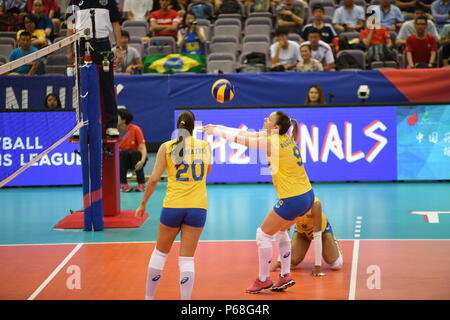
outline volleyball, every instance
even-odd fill
[[[231,83],[231,82],[226,79],[219,79],[214,83],[211,90],[212,94],[216,101],[220,103],[224,103],[230,101],[234,98],[234,87]]]

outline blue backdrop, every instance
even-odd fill
[[[179,107],[202,106],[224,106],[214,100],[211,94],[211,86],[219,78],[229,79],[235,86],[235,99],[225,106],[291,105],[300,105],[305,101],[307,89],[314,84],[320,85],[324,90],[327,102],[329,93],[334,93],[333,103],[359,103],[357,96],[358,87],[363,84],[370,85],[370,97],[367,102],[379,103],[392,102],[408,102],[405,97],[382,73],[375,71],[342,72],[278,73],[217,75],[203,74],[116,76],[115,80],[117,87],[119,105],[126,107],[134,113],[135,117],[134,123],[142,127],[146,140],[150,142],[163,142],[169,138],[172,130],[174,108]],[[0,108],[42,108],[46,92],[55,92],[62,95],[64,107],[72,107],[71,93],[73,80],[63,76],[40,76],[32,77],[10,76],[0,78]]]

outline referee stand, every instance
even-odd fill
[[[80,57],[84,63],[74,72],[79,72],[80,86],[80,100],[81,118],[89,123],[80,129],[79,138],[73,137],[69,141],[75,143],[80,143],[80,152],[82,165],[83,187],[83,211],[79,211],[69,214],[56,225],[54,229],[82,229],[86,231],[101,231],[105,228],[127,228],[140,227],[148,217],[148,212],[140,218],[134,217],[134,210],[120,210],[120,174],[119,139],[107,135],[106,126],[105,106],[108,102],[105,98],[102,73],[110,72],[112,68],[109,63],[112,52],[98,50],[95,34],[95,9],[90,9],[93,29],[93,37],[86,36],[81,40]],[[114,101],[117,105],[117,93]]]

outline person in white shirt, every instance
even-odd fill
[[[330,46],[325,42],[320,39],[320,31],[314,28],[309,31],[308,36],[308,41],[303,42],[300,46],[300,48],[305,45],[310,45],[312,52],[312,58],[318,60],[322,64],[325,71],[335,71],[335,62],[332,50]],[[301,55],[300,57],[299,61],[302,61]]]
[[[288,32],[281,30],[276,30],[276,37],[277,41],[271,45],[270,49],[272,68],[279,66],[283,67],[285,71],[289,70],[295,67],[300,59],[300,54],[299,47],[300,47],[298,43],[294,41],[288,40]]]
[[[153,0],[124,0],[123,9],[123,11],[127,20],[136,21],[146,21],[149,12],[152,10],[153,6]]]

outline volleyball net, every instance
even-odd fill
[[[74,71],[73,76],[65,77],[60,81],[68,81],[70,90],[59,90],[59,92],[52,92],[48,88],[41,106],[28,105],[27,94],[17,91],[14,84],[19,82],[30,73],[35,74],[62,74],[66,73],[67,57],[69,50],[77,57],[79,45],[80,35],[74,34],[44,48],[15,60],[0,66],[0,76],[10,77],[7,87],[2,89],[6,92],[5,104],[0,113],[0,188],[6,186],[23,172],[31,167],[59,161],[79,161],[76,154],[62,154],[58,151],[58,147],[67,140],[86,123],[80,111],[80,80],[78,59],[74,59]],[[69,110],[77,112],[52,112],[58,110]],[[36,109],[40,109],[35,112],[37,116],[30,116]],[[52,93],[52,98],[47,96]],[[21,108],[18,107],[21,100]]]

